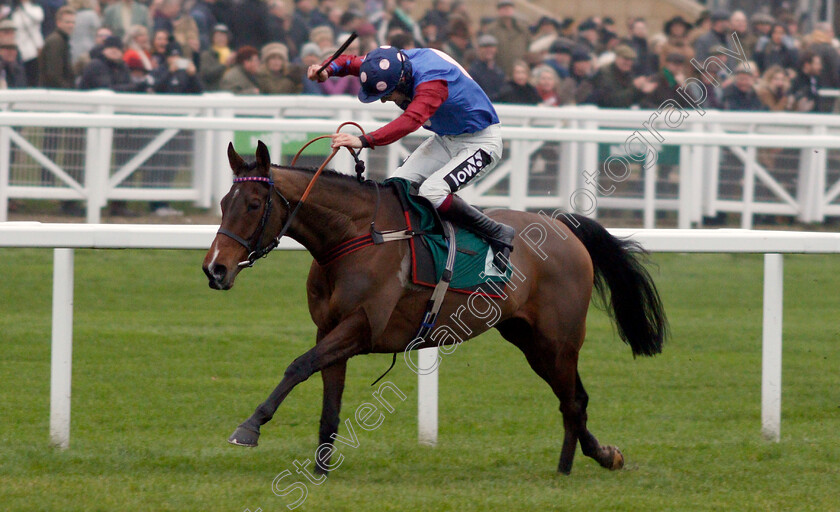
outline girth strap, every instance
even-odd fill
[[[448,249],[446,264],[441,279],[437,284],[427,304],[421,325],[413,339],[419,339],[424,340],[435,326],[438,314],[442,306],[445,295],[452,278],[457,250],[455,234],[452,224],[447,221],[442,221],[444,233],[447,239]],[[388,374],[394,366],[396,362],[396,353],[394,353],[391,364],[387,370],[377,379],[371,385],[372,387]],[[408,234],[409,230],[403,233]],[[414,235],[405,237],[409,238]]]
[[[348,240],[336,246],[320,258],[316,260],[320,266],[326,266],[343,257],[363,248],[384,243],[395,241],[410,239],[415,236],[424,234],[423,232],[406,229],[382,232],[375,230],[372,224],[371,232],[365,235]]]
[[[451,223],[447,221],[443,221],[444,231],[447,239],[448,251],[446,265],[441,278],[437,284],[427,304],[426,312],[420,327],[414,339],[424,339],[434,327],[446,293],[452,279],[457,249],[454,229]]]

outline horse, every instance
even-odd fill
[[[230,290],[239,272],[275,246],[269,242],[284,233],[304,246],[314,258],[306,284],[309,313],[317,329],[314,346],[288,365],[278,385],[248,419],[238,426],[227,441],[236,445],[257,446],[261,426],[269,421],[293,388],[319,371],[324,383],[318,445],[331,447],[338,430],[347,361],[359,354],[392,353],[462,341],[453,336],[416,342],[414,337],[432,290],[411,284],[409,274],[410,245],[403,241],[367,246],[325,264],[320,264],[335,246],[369,233],[373,222],[382,229],[406,229],[403,209],[393,188],[326,170],[315,184],[314,170],[272,164],[267,147],[259,141],[254,162],[246,163],[230,143],[227,152],[235,183],[221,201],[222,223],[202,263],[211,289]],[[585,336],[585,321],[594,287],[617,325],[619,337],[631,347],[633,355],[650,356],[660,353],[668,332],[667,319],[657,288],[639,256],[639,244],[614,237],[598,222],[577,214],[551,217],[527,212],[499,209],[487,212],[494,219],[514,227],[520,234],[535,223],[547,224],[557,236],[547,237],[536,251],[519,235],[509,261],[513,273],[502,298],[490,300],[498,312],[489,322],[487,316],[463,314],[469,295],[447,292],[437,322],[472,339],[493,327],[523,353],[531,368],[550,386],[560,403],[564,432],[557,472],[570,474],[578,441],[584,454],[610,470],[622,469],[625,459],[618,447],[601,444],[587,428],[588,397],[578,372],[578,358]],[[318,449],[317,473],[327,474],[332,449]]]

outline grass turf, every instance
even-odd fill
[[[608,472],[578,452],[571,477],[555,474],[563,428],[555,397],[527,365],[522,355],[493,332],[470,341],[442,360],[440,382],[440,434],[436,449],[416,443],[416,377],[401,361],[387,378],[407,395],[373,432],[355,427],[359,448],[340,447],[345,460],[324,485],[307,484],[308,497],[298,510],[839,510],[840,468],[840,399],[837,313],[840,259],[830,256],[786,256],[782,443],[767,443],[760,438],[761,256],[655,255],[653,272],[671,321],[672,339],[660,357],[633,359],[603,312],[592,309],[580,365],[582,378],[590,395],[589,426],[601,442],[620,445],[628,462],[624,471]],[[258,449],[229,447],[225,438],[277,384],[287,364],[310,347],[315,333],[306,308],[304,284],[310,256],[294,252],[278,253],[242,274],[231,292],[210,291],[200,269],[202,253],[185,251],[76,251],[71,449],[61,452],[48,447],[51,286],[51,250],[0,250],[7,272],[0,288],[0,507],[10,511],[256,511],[281,511],[299,496],[296,491],[283,498],[272,493],[272,481],[284,470],[295,471],[294,461],[314,460],[320,409],[321,380],[317,375],[295,389],[263,432]],[[349,365],[342,420],[371,398],[370,382],[389,366],[390,355],[356,357]],[[303,477],[285,478],[276,491]]]

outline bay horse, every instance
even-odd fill
[[[222,214],[221,227],[204,259],[203,268],[212,289],[230,290],[240,270],[255,261],[252,255],[283,231],[306,248],[315,259],[310,269],[306,286],[309,311],[317,330],[315,346],[293,361],[272,393],[228,439],[233,444],[256,447],[262,425],[268,422],[293,388],[319,371],[323,380],[323,400],[318,443],[331,445],[337,434],[347,361],[356,354],[401,352],[411,345],[432,290],[412,285],[409,274],[410,246],[405,240],[366,247],[323,265],[317,263],[340,243],[369,234],[373,220],[379,229],[405,229],[405,217],[394,187],[381,186],[369,181],[361,184],[353,177],[327,170],[312,187],[313,170],[272,165],[266,145],[259,141],[254,163],[246,163],[230,143],[227,154],[235,182],[221,202]],[[586,426],[588,397],[577,370],[578,356],[585,337],[585,323],[593,287],[602,297],[616,323],[620,337],[636,355],[651,356],[660,352],[667,333],[667,319],[656,287],[635,253],[641,248],[632,241],[614,238],[599,223],[579,215],[562,216],[559,220],[527,212],[495,210],[487,214],[521,232],[534,223],[551,223],[550,230],[558,234],[543,241],[539,252],[532,249],[518,236],[509,262],[519,279],[512,278],[502,299],[492,299],[500,312],[494,323],[473,315],[455,313],[469,302],[467,294],[447,293],[437,322],[472,338],[493,327],[523,352],[532,369],[547,382],[559,400],[565,432],[557,471],[570,474],[578,441],[584,454],[610,470],[623,468],[624,458],[618,447],[601,445]],[[331,450],[318,450],[328,458],[316,461],[318,472],[326,474]],[[436,346],[432,339],[410,348]],[[290,213],[299,206],[299,216]]]

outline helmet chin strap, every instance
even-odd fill
[[[401,61],[401,71],[395,90],[406,96],[409,100],[412,99],[412,95],[413,89],[412,85],[413,79],[413,69],[408,57],[402,50],[398,50],[398,54],[402,57]]]

